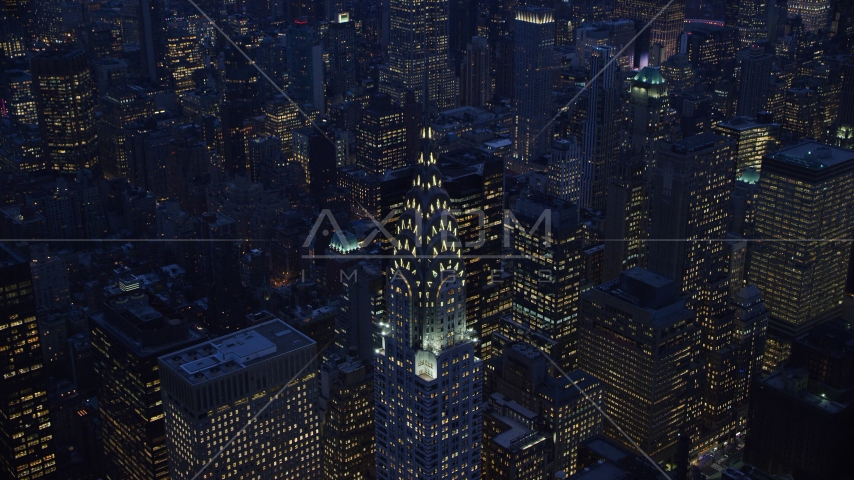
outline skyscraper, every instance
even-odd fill
[[[372,364],[361,359],[336,355],[320,367],[320,403],[323,452],[323,480],[351,479],[360,480],[374,478],[375,458],[375,450]]]
[[[462,66],[460,101],[462,105],[482,107],[492,100],[491,62],[489,46],[485,37],[475,36],[467,43],[466,50],[465,62]]]
[[[166,61],[167,63],[166,35],[164,24],[165,13],[163,4],[163,0],[138,0],[138,14],[137,23],[139,39],[141,64],[143,76],[156,85],[165,83],[167,76]]]
[[[361,120],[356,127],[356,164],[369,174],[381,177],[389,170],[400,168],[406,165],[406,128],[404,122],[404,112],[402,108],[391,104],[391,98],[384,95],[375,95],[368,107],[364,112]]]
[[[766,54],[761,46],[753,46],[745,50],[739,51],[737,55],[738,63],[738,82],[737,115],[754,117],[764,109],[768,92],[774,55]]]
[[[314,341],[277,318],[254,326],[159,358],[171,479],[191,479],[224,447],[217,461],[208,466],[203,477],[228,479],[249,477],[263,479],[292,478],[319,479],[321,474],[319,423],[316,408],[318,393],[317,385],[316,346]],[[265,413],[252,420],[264,408]]]
[[[568,371],[575,368],[577,343],[578,301],[582,271],[580,252],[582,248],[581,226],[579,222],[577,205],[553,197],[532,195],[519,198],[512,212],[514,217],[512,223],[514,256],[512,260],[513,280],[513,319],[506,327],[507,335],[514,340],[523,340],[544,350],[563,368]]]
[[[482,368],[466,326],[465,275],[455,217],[449,212],[450,201],[442,186],[442,177],[437,166],[430,125],[422,133],[423,150],[398,225],[394,259],[389,269],[387,317],[388,330],[384,330],[383,345],[376,357],[375,393],[377,456],[377,476],[381,479],[394,479],[412,476],[428,479],[478,479],[481,475]]]
[[[79,169],[93,167],[98,164],[96,133],[94,91],[95,87],[85,54],[81,51],[48,51],[35,56],[32,60],[31,69],[44,153],[48,158],[48,165],[51,170],[67,173],[72,173]]]
[[[854,181],[854,152],[813,142],[805,142],[765,156],[762,160],[763,167],[756,210],[755,233],[764,241],[756,246],[749,273],[750,282],[760,287],[771,315],[769,327],[778,334],[794,335],[804,331],[816,322],[834,313],[841,304],[844,292],[847,265],[851,252],[850,245],[842,240],[850,237],[854,225],[850,187]],[[816,241],[782,241],[803,239]]]
[[[552,10],[539,7],[521,7],[516,11],[514,43],[513,92],[513,151],[515,170],[525,171],[529,163],[543,153],[549,144],[549,135],[545,132],[539,135],[541,129],[545,127],[550,118],[551,108],[552,50],[554,46],[555,27]]]
[[[772,122],[769,118],[770,114],[760,114],[757,119],[738,117],[719,122],[713,126],[713,131],[718,134],[736,140],[736,168],[735,172],[736,178],[740,178],[748,169],[752,169],[757,173],[761,172],[763,156],[770,153],[776,149],[780,133],[780,124]]]
[[[693,313],[679,295],[673,281],[641,268],[634,268],[621,274],[619,278],[593,288],[582,295],[581,308],[582,313],[579,364],[581,369],[601,379],[605,384],[605,411],[643,450],[654,458],[665,458],[674,453],[682,427],[695,421],[698,415],[698,399],[695,387],[699,371],[700,332]],[[616,438],[622,439],[620,433],[612,431]],[[613,428],[606,424],[606,431]]]
[[[546,477],[520,475],[519,478],[553,478],[556,473],[562,471],[568,474],[575,469],[577,448],[580,443],[602,431],[603,418],[597,407],[602,408],[605,386],[602,381],[581,370],[565,371],[566,375],[555,378],[551,364],[538,348],[523,342],[512,342],[504,345],[500,356],[489,361],[485,368],[487,385],[485,389],[491,404],[493,415],[505,416],[496,407],[497,402],[524,414],[527,409],[527,417],[536,416],[537,431],[549,439],[553,463],[546,468]],[[508,450],[485,444],[485,458],[505,456],[493,454]],[[496,469],[500,465],[485,466],[485,474]],[[490,426],[485,418],[484,433],[488,435]],[[521,409],[511,407],[510,402],[517,404]],[[503,437],[509,437],[514,433],[509,433]]]
[[[583,159],[580,146],[574,137],[568,140],[562,139],[553,142],[548,170],[549,179],[548,184],[548,193],[562,200],[568,201],[578,205],[581,194],[580,190]]]
[[[632,79],[630,92],[629,109],[631,144],[635,152],[645,153],[647,162],[651,166],[655,156],[654,152],[658,142],[662,140],[669,140],[670,129],[676,120],[675,111],[671,111],[667,85],[658,68],[650,67],[644,67]]]
[[[603,211],[606,205],[607,186],[613,177],[619,150],[619,141],[621,117],[620,113],[620,92],[619,67],[616,62],[610,62],[616,53],[615,47],[603,46],[590,47],[591,72],[602,72],[586,91],[586,100],[582,100],[583,117],[581,146],[585,161],[585,169],[582,174],[580,207]]]
[[[649,45],[657,44],[663,47],[664,55],[659,59],[662,61],[679,52],[679,40],[683,30],[685,0],[675,0],[668,5],[668,0],[616,0],[615,16],[619,18],[630,18],[642,26],[651,21],[653,22],[649,28]],[[640,65],[645,66],[643,58],[641,58]],[[638,56],[643,57],[643,51]]]
[[[51,475],[56,469],[51,427],[43,365],[44,361],[36,315],[36,306],[29,262],[5,245],[0,242],[0,284],[4,293],[0,298],[0,350],[3,354],[0,388],[2,399],[0,403],[0,445],[4,446],[0,452],[0,473],[5,478],[27,480]]]
[[[653,242],[649,245],[649,269],[672,280],[679,291],[695,291],[705,282],[711,282],[726,273],[726,259],[723,242],[698,242],[693,240],[725,239],[729,223],[728,205],[734,182],[734,141],[718,135],[707,133],[686,138],[675,143],[663,142],[658,149],[652,183],[650,238],[673,241]]]
[[[91,316],[92,330],[92,343],[95,353],[95,370],[99,389],[98,400],[104,442],[105,472],[108,478],[128,478],[136,480],[153,480],[168,477],[169,467],[166,446],[166,433],[161,402],[161,387],[157,356],[188,346],[201,340],[201,334],[193,329],[169,306],[153,295],[137,290],[108,299],[102,311]]]
[[[448,62],[449,37],[448,0],[389,0],[389,23],[388,68],[380,74],[380,91],[391,96],[398,105],[404,105],[407,91],[414,92],[416,102],[441,111],[455,106],[457,99],[457,82]]]
[[[294,100],[310,104],[322,113],[325,107],[324,100],[324,91],[322,49],[317,33],[314,29],[305,24],[295,24],[287,32],[288,66],[289,77],[291,82],[289,88]]]
[[[330,23],[327,38],[330,66],[329,90],[332,95],[343,95],[357,84],[357,66],[356,62],[357,36],[355,22],[350,21],[349,12],[336,13],[335,20]]]

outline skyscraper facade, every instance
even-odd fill
[[[482,107],[492,100],[492,86],[490,49],[486,38],[481,36],[475,36],[467,43],[466,48],[465,62],[462,66],[462,75],[461,82],[460,103],[469,106]]]
[[[89,317],[93,327],[92,342],[95,353],[95,370],[97,378],[99,406],[104,444],[105,472],[108,478],[128,478],[138,480],[152,480],[164,478],[170,474],[166,446],[166,433],[161,402],[161,386],[157,360],[157,356],[185,347],[201,340],[201,335],[181,319],[180,315],[163,302],[140,290],[109,298],[102,311]]]
[[[603,211],[605,207],[607,192],[607,186],[613,177],[619,150],[621,116],[619,68],[618,64],[611,61],[616,53],[616,48],[608,46],[590,46],[591,72],[602,72],[586,91],[586,100],[582,100],[583,108],[583,117],[581,145],[585,161],[585,169],[582,173],[580,207]]]
[[[31,69],[44,153],[48,158],[49,169],[56,171],[70,173],[82,168],[90,168],[98,164],[94,92],[95,88],[85,54],[81,51],[49,51],[38,55],[32,59]]]
[[[682,428],[698,418],[698,393],[695,387],[699,373],[700,332],[693,313],[679,295],[673,281],[640,268],[634,268],[621,274],[620,278],[595,287],[583,294],[581,304],[582,313],[579,364],[581,369],[601,379],[605,384],[605,411],[643,450],[654,458],[665,458],[674,453]],[[611,434],[622,437],[617,431]],[[613,428],[606,424],[606,431]]]
[[[758,173],[762,172],[762,157],[776,150],[780,133],[780,124],[771,121],[768,114],[761,114],[756,119],[740,117],[736,117],[728,120],[719,122],[713,126],[713,131],[718,134],[736,140],[736,167],[735,172],[736,178],[741,178],[749,168]]]
[[[619,18],[630,18],[642,26],[651,21],[652,23],[649,29],[649,44],[663,46],[663,53],[660,57],[662,62],[673,55],[679,53],[679,42],[683,29],[685,0],[675,0],[671,2],[664,0],[619,0],[616,2],[615,15]],[[646,65],[641,57],[641,67]],[[640,54],[642,58],[644,52]]]
[[[228,479],[249,477],[263,479],[292,478],[319,479],[321,473],[320,430],[316,407],[318,394],[317,383],[316,343],[276,318],[241,331],[163,356],[159,358],[171,479],[191,479],[206,466],[203,477]],[[221,453],[214,463],[206,465],[221,449]],[[235,435],[244,425],[248,425],[240,435]]]
[[[762,161],[763,168],[756,210],[755,233],[764,241],[755,248],[749,274],[750,281],[760,287],[771,315],[770,327],[791,334],[803,331],[816,321],[834,312],[841,304],[844,293],[846,270],[851,252],[850,246],[842,240],[848,238],[854,227],[850,186],[854,180],[854,152],[814,142],[805,142],[765,156]],[[782,241],[797,239],[814,241]]]
[[[317,32],[306,24],[293,25],[288,31],[287,38],[288,56],[288,71],[291,82],[289,88],[294,100],[310,104],[321,112],[324,111],[323,71],[322,48]]]
[[[404,105],[407,91],[414,91],[416,103],[428,105],[432,109],[444,110],[455,106],[457,99],[457,82],[448,62],[449,37],[448,0],[389,0],[389,22],[388,69],[381,73],[380,84],[380,91],[393,97],[396,103]]]
[[[549,147],[548,133],[539,133],[549,121],[551,110],[552,51],[554,47],[555,28],[553,11],[542,7],[520,7],[516,13],[514,28],[513,107],[514,111],[513,132],[513,142],[514,169],[524,171],[529,163]]]
[[[689,137],[675,143],[663,142],[659,148],[653,174],[651,200],[652,216],[650,230],[650,238],[672,241],[652,242],[649,246],[649,266],[652,271],[673,280],[679,291],[696,291],[702,283],[713,281],[726,272],[726,259],[723,242],[697,242],[693,240],[725,239],[729,223],[728,204],[733,187],[735,162],[733,140],[709,133]]]
[[[671,111],[667,85],[658,68],[650,67],[644,67],[632,79],[630,91],[629,112],[631,139],[631,145],[634,151],[646,154],[647,162],[651,165],[655,156],[654,152],[658,142],[662,140],[669,140],[670,131],[675,120],[675,111]]]
[[[565,370],[573,370],[575,366],[577,344],[578,300],[582,271],[580,252],[582,248],[582,234],[576,205],[553,197],[531,195],[519,199],[512,211],[513,221],[507,226],[513,230],[513,313],[512,322],[507,325],[508,336],[514,340],[523,340],[543,349]]]
[[[426,126],[422,135],[423,149],[398,225],[394,256],[388,275],[387,328],[384,332],[383,345],[376,357],[375,393],[377,478],[394,479],[415,476],[426,479],[477,479],[481,477],[482,368],[466,325],[465,274],[455,218],[449,211],[450,201],[442,186],[442,177],[437,167],[431,128]]]
[[[766,103],[766,99],[769,89],[772,63],[775,55],[765,53],[763,48],[759,46],[753,46],[745,50],[740,51],[737,55],[738,63],[738,82],[737,115],[754,117],[763,110]]]
[[[391,98],[383,95],[377,95],[372,101],[364,112],[361,120],[356,127],[356,164],[368,174],[382,177],[386,171],[400,168],[406,165],[406,127],[404,121],[404,110],[391,104]]]
[[[18,480],[27,480],[52,475],[56,468],[56,458],[53,448],[52,431],[43,365],[44,361],[36,315],[36,305],[29,264],[26,260],[4,244],[0,243],[0,284],[4,293],[0,298],[0,350],[3,356],[0,384],[0,445],[4,446],[0,454],[0,473],[3,477]]]

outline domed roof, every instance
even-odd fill
[[[737,180],[753,185],[758,183],[760,178],[760,174],[752,167],[748,167]]]
[[[653,85],[664,84],[665,82],[664,78],[661,76],[659,68],[647,66],[640,70],[633,78],[634,81],[640,82]]]

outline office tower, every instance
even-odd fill
[[[52,439],[52,430],[47,402],[46,382],[43,366],[44,361],[36,316],[36,304],[34,296],[29,262],[5,245],[0,242],[0,281],[5,292],[0,303],[0,349],[4,351],[3,375],[0,381],[3,398],[0,408],[0,442],[4,447],[0,453],[0,467],[3,477],[14,479],[32,479],[51,475],[56,469],[56,462]]]
[[[551,156],[549,160],[548,171],[549,178],[548,189],[549,194],[562,200],[571,202],[577,206],[581,195],[580,186],[583,169],[581,148],[574,136],[568,140],[564,139],[556,140],[552,146]]]
[[[647,175],[648,162],[640,155],[626,156],[617,162],[617,172],[613,180],[608,185],[604,234],[604,259],[602,269],[603,280],[608,281],[618,278],[620,272],[636,267],[647,267],[647,244],[649,217],[649,196],[650,190]]]
[[[738,63],[738,93],[737,115],[754,117],[764,109],[769,88],[769,79],[774,56],[765,53],[763,48],[759,46],[753,46],[745,50],[739,51],[737,55]]]
[[[772,122],[769,114],[761,114],[755,119],[742,117],[738,117],[716,123],[713,127],[713,131],[718,134],[732,139],[736,142],[735,146],[736,152],[736,178],[740,178],[750,169],[759,174],[762,168],[762,157],[776,150],[780,131],[780,124]]]
[[[581,369],[602,380],[605,385],[605,412],[639,445],[640,449],[656,459],[666,458],[674,452],[682,429],[696,420],[699,406],[695,386],[699,370],[700,330],[693,313],[686,305],[673,281],[641,268],[634,268],[621,274],[619,278],[595,287],[581,295],[581,334],[579,364]],[[607,424],[605,428],[614,438],[624,441],[621,435]]]
[[[492,89],[490,48],[486,38],[479,36],[473,36],[466,46],[465,62],[462,67],[460,101],[462,105],[482,107],[488,104],[492,99]]]
[[[163,61],[168,65],[168,71],[171,77],[170,87],[177,92],[193,90],[197,87],[196,80],[196,71],[202,69],[205,65],[202,53],[202,46],[198,34],[191,32],[188,28],[173,26],[168,29],[166,44],[167,59]]]
[[[750,440],[746,445],[745,460],[772,473],[785,473],[795,478],[815,479],[828,478],[844,478],[850,474],[850,468],[846,461],[851,430],[854,426],[854,419],[850,404],[827,397],[834,390],[814,381],[811,372],[805,368],[780,370],[760,380],[752,393],[750,413]]]
[[[804,27],[805,32],[816,32],[827,28],[830,20],[832,7],[830,0],[788,0],[786,5],[789,18],[800,17]]]
[[[694,85],[694,71],[690,61],[687,55],[683,53],[672,56],[661,64],[659,72],[671,91],[689,91],[693,89]]]
[[[734,391],[732,408],[736,410],[740,421],[746,421],[749,416],[748,408],[750,396],[756,381],[762,377],[763,356],[764,356],[769,314],[759,289],[754,285],[748,285],[731,296],[730,302],[734,312],[734,330],[732,344],[738,347],[733,370],[737,370],[739,379],[733,385]]]
[[[738,30],[733,27],[724,26],[703,22],[687,22],[684,27],[685,35],[683,36],[685,43],[684,54],[686,55],[695,69],[711,67],[717,69],[733,58],[739,46],[738,35]]]
[[[824,113],[818,92],[811,88],[791,88],[786,91],[784,102],[784,115],[781,123],[784,131],[792,141],[806,138],[818,139],[822,137],[824,130]]]
[[[619,150],[619,139],[622,116],[621,114],[619,68],[616,62],[609,63],[616,52],[613,47],[603,46],[591,47],[591,71],[602,73],[585,92],[586,99],[582,101],[582,136],[581,143],[586,162],[582,178],[580,207],[603,211],[606,203],[607,187],[615,172],[615,165]]]
[[[512,260],[514,298],[512,323],[508,325],[510,339],[526,341],[544,350],[566,371],[575,368],[577,343],[578,299],[582,274],[580,252],[582,248],[581,227],[579,223],[577,205],[553,197],[530,195],[519,198],[512,212],[511,224],[514,256]]]
[[[147,118],[153,114],[154,106],[152,99],[143,90],[127,86],[122,86],[107,90],[102,96],[100,102],[100,113],[97,126],[99,154],[100,162],[104,176],[108,179],[130,179],[130,167],[128,159],[128,133],[125,128],[132,123]]]
[[[837,124],[854,127],[854,61],[847,61],[842,68],[842,81],[840,86],[839,107],[837,114]]]
[[[456,220],[449,210],[449,197],[442,187],[442,178],[437,166],[431,127],[426,125],[422,134],[423,150],[398,224],[393,264],[389,267],[386,310],[389,329],[383,331],[383,347],[377,352],[375,384],[377,478],[384,479],[418,475],[426,479],[453,478],[481,478],[482,369],[480,360],[474,356],[474,344],[467,331],[463,260],[460,256]],[[414,411],[425,412],[413,416]]]
[[[267,134],[277,137],[281,140],[282,152],[287,158],[291,155],[293,143],[292,140],[292,132],[297,129],[305,127],[309,125],[309,121],[299,112],[299,107],[295,104],[289,101],[282,95],[277,95],[263,105],[263,110],[265,117],[265,123],[264,127]]]
[[[168,476],[169,468],[166,446],[166,433],[161,402],[161,380],[156,357],[194,344],[202,339],[201,334],[187,324],[173,308],[152,294],[139,290],[108,298],[101,311],[89,316],[92,327],[92,343],[95,353],[95,369],[99,392],[98,396],[107,478],[158,479]]]
[[[805,142],[765,156],[762,161],[763,166],[756,210],[755,234],[765,242],[755,245],[749,273],[750,282],[756,284],[762,292],[771,315],[770,326],[773,334],[787,336],[796,335],[807,330],[815,323],[837,311],[843,299],[848,260],[851,252],[850,246],[845,242],[854,227],[854,216],[851,211],[851,183],[854,179],[854,152],[812,142]],[[815,239],[815,241],[780,241],[797,239]]]
[[[406,128],[404,122],[404,112],[402,108],[392,105],[390,96],[379,95],[373,98],[356,127],[356,165],[370,175],[382,177],[386,171],[400,168],[406,165]]]
[[[499,393],[490,395],[484,414],[483,480],[500,479],[514,480],[533,478],[549,478],[554,452],[553,442],[546,432],[540,431],[536,414],[515,402],[507,399]]]
[[[728,305],[730,274],[726,238],[730,223],[730,198],[734,183],[735,157],[735,141],[709,132],[687,138],[675,143],[661,142],[652,179],[650,238],[665,240],[650,242],[648,264],[651,271],[673,279],[674,286],[691,298],[690,305],[701,328],[701,352],[707,365],[703,405],[703,429],[725,435],[733,434],[738,422],[731,409],[735,371],[730,368],[733,317]]]
[[[67,306],[70,302],[70,298],[67,265],[64,259],[57,255],[50,255],[47,244],[30,245],[30,265],[33,284],[34,296],[37,308],[44,308],[49,309],[55,306]]]
[[[562,471],[570,475],[575,468],[578,446],[587,439],[602,432],[603,418],[597,407],[602,408],[605,386],[602,381],[580,370],[557,372],[551,368],[551,364],[541,351],[529,344],[521,342],[512,342],[504,345],[500,356],[490,361],[486,367],[487,393],[490,400],[493,414],[505,416],[515,415],[505,409],[505,414],[496,411],[494,400],[500,400],[507,405],[514,403],[521,407],[512,409],[526,413],[528,417],[536,416],[537,430],[551,441],[553,464],[547,467],[547,475],[521,478],[553,478],[556,473]],[[485,445],[487,459],[496,449],[494,445]],[[488,434],[489,426],[485,418],[484,432]]]
[[[683,29],[685,0],[676,0],[669,4],[667,0],[617,0],[614,15],[619,18],[628,18],[643,26],[652,21],[649,30],[649,46],[657,44],[663,47],[662,61],[679,52],[679,42]],[[647,66],[642,58],[643,52],[637,52],[641,57],[639,66]],[[655,14],[659,14],[657,18],[653,21]]]
[[[728,26],[738,27],[741,46],[746,48],[755,43],[769,40],[773,42],[776,38],[775,26],[776,22],[774,14],[775,8],[775,2],[769,2],[765,0],[749,0],[734,2],[730,0],[728,7],[729,13],[724,23]]]
[[[323,190],[337,185],[336,177],[337,171],[335,146],[328,136],[333,133],[328,129],[324,129],[327,133],[321,133],[317,128],[312,126],[293,131],[293,159],[302,166],[305,173],[305,179],[310,191],[315,194],[320,194]]]
[[[458,228],[457,238],[461,241],[466,275],[466,325],[479,338],[485,338],[484,331],[489,329],[483,311],[487,286],[501,269],[501,256],[504,222],[504,174],[503,161],[498,157],[472,149],[462,149],[441,155],[439,162],[443,175],[443,185],[450,198],[450,206],[456,217]],[[478,342],[475,348],[478,358],[482,358],[482,348],[485,342]]]
[[[323,453],[323,467],[322,478],[326,480],[374,478],[375,452],[372,361],[336,355],[320,367],[320,386],[319,409],[321,413],[321,429]],[[366,348],[370,353],[375,350]]]
[[[363,361],[372,361],[376,350],[381,346],[380,333],[385,310],[384,285],[385,279],[378,265],[372,263],[364,262],[347,271],[341,276],[343,293],[342,298],[338,329],[340,346],[356,347],[356,353]]]
[[[327,36],[327,51],[329,55],[329,61],[330,75],[328,81],[329,89],[331,96],[344,95],[356,86],[358,81],[356,50],[357,35],[355,22],[350,21],[350,16],[348,12],[336,13],[335,20],[329,25]]]
[[[590,68],[590,48],[597,45],[614,47],[615,52],[623,51],[616,61],[620,68],[626,71],[634,70],[635,56],[634,45],[631,41],[635,35],[635,23],[627,18],[593,23],[585,23],[575,28],[575,45],[578,53],[579,65],[585,68]]]
[[[514,170],[526,171],[529,164],[548,148],[550,135],[546,132],[539,133],[548,123],[552,109],[551,100],[552,67],[555,29],[552,10],[539,7],[520,7],[516,12],[514,27],[513,78],[513,153],[515,166]]]
[[[646,160],[651,167],[654,163],[655,151],[658,141],[665,140],[670,140],[672,126],[676,120],[675,111],[671,110],[667,85],[658,68],[650,67],[644,67],[633,78],[631,82],[629,105],[629,115],[631,138],[631,145],[634,151],[645,154]]]
[[[380,74],[380,91],[391,96],[398,105],[403,106],[408,91],[414,92],[415,102],[440,111],[452,108],[456,105],[458,88],[456,79],[449,65],[448,53],[449,45],[448,0],[391,0],[388,2],[389,14],[388,68]]]
[[[32,76],[27,72],[23,70],[6,70],[0,78],[0,85],[2,85],[2,101],[5,106],[8,116],[20,124],[38,124],[38,119],[36,109],[36,105],[33,88]]]
[[[138,15],[137,22],[140,50],[140,57],[142,77],[148,79],[153,85],[163,85],[166,81],[167,73],[166,64],[166,33],[164,23],[165,14],[163,0],[138,0]]]
[[[249,477],[263,479],[286,478],[319,479],[321,471],[320,432],[316,406],[318,398],[316,354],[316,343],[277,318],[249,328],[162,356],[159,363],[171,479],[193,479],[216,453],[223,450],[217,460],[204,470],[204,477],[227,479]],[[263,407],[264,413],[255,418]]]
[[[274,136],[262,136],[250,140],[247,144],[247,150],[249,165],[250,176],[252,181],[265,183],[265,189],[270,187],[264,182],[271,181],[277,170],[285,166],[286,161],[282,153],[281,140]]]
[[[649,269],[672,280],[678,291],[695,291],[706,282],[716,281],[719,276],[726,271],[723,242],[695,242],[691,239],[724,239],[729,225],[728,207],[734,180],[735,157],[734,152],[735,141],[715,134],[707,133],[686,138],[674,143],[662,142],[659,147],[653,173],[651,201],[652,215],[650,230],[650,238],[674,240],[665,242],[652,242],[649,246]]]
[[[322,49],[319,37],[314,29],[305,24],[296,24],[288,29],[287,37],[288,61],[288,70],[290,82],[289,89],[292,99],[298,102],[310,104],[322,113],[325,107],[323,85],[324,87]]]
[[[48,51],[33,57],[31,64],[37,108],[39,113],[39,123],[43,144],[43,153],[48,159],[48,165],[51,170],[67,173],[72,173],[82,168],[91,168],[98,164],[94,96],[94,85],[85,55],[80,51]]]

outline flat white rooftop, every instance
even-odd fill
[[[191,383],[196,384],[242,369],[257,363],[279,355],[284,355],[301,348],[316,343],[303,334],[295,330],[279,318],[273,319],[234,333],[205,342],[162,357],[161,360],[166,368],[172,369]]]

